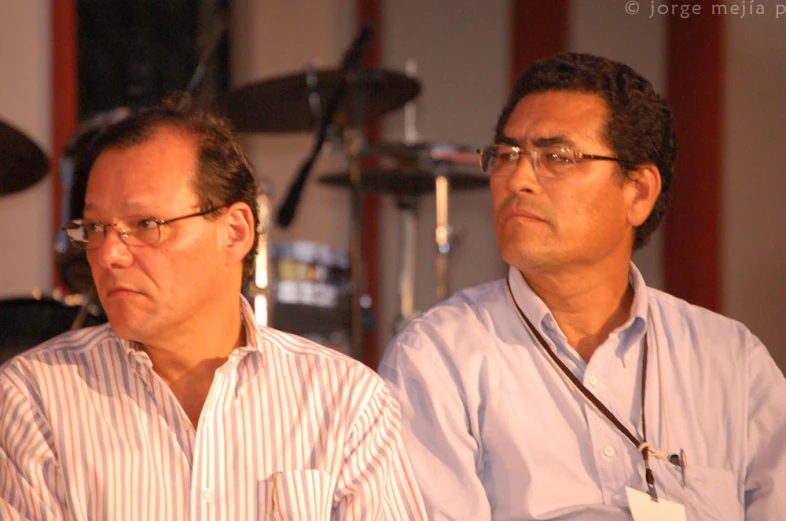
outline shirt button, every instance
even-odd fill
[[[597,377],[594,375],[592,375],[589,379],[589,383],[594,386],[597,385],[598,381]]]
[[[615,451],[613,447],[609,446],[607,446],[608,447],[605,447],[603,453],[604,451],[605,456],[610,457],[614,456],[615,455]]]
[[[203,499],[206,501],[211,501],[213,498],[213,493],[208,489],[204,489],[201,494]]]

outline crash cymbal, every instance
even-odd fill
[[[361,171],[360,191],[375,192],[397,196],[417,196],[435,192],[435,171],[421,169],[403,170],[380,168]],[[463,190],[487,188],[489,186],[488,175],[462,171],[451,171],[446,173],[451,190]],[[349,173],[344,172],[321,175],[318,180],[320,183],[332,186],[347,187],[351,186]]]
[[[0,195],[9,194],[23,190],[33,185],[44,177],[49,172],[49,161],[43,151],[31,140],[19,131],[8,124],[0,121]]]
[[[224,102],[227,113],[238,131],[265,132],[311,131],[319,124],[319,119],[341,78],[340,70],[314,70],[246,85],[230,92]],[[420,83],[402,74],[380,69],[360,69],[349,73],[344,97],[334,118],[334,123],[344,126],[375,118],[402,106],[420,92]],[[314,104],[321,108],[316,115],[312,111]],[[311,94],[318,94],[318,104],[316,96],[309,100]],[[350,108],[358,115],[352,118]]]
[[[381,142],[368,145],[360,155],[367,157],[374,157],[382,160],[395,161],[402,163],[416,162],[421,165],[428,165],[443,162],[479,167],[479,161],[476,149],[468,146],[449,143],[425,142],[414,143],[390,142]]]

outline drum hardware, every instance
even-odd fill
[[[440,162],[435,165],[435,189],[436,219],[435,238],[437,255],[435,260],[436,290],[438,300],[446,299],[449,293],[448,270],[448,259],[451,247],[452,228],[448,220],[449,192],[449,185],[446,170],[447,166],[444,162]]]
[[[304,336],[344,352],[349,352],[351,301],[350,257],[348,253],[339,251],[328,246],[308,241],[275,242],[269,245],[269,305],[269,318],[275,327]]]
[[[422,168],[406,169],[388,167],[380,168],[362,168],[360,191],[390,195],[397,198],[403,197],[427,195],[435,192],[436,188],[435,179],[436,179],[435,170]],[[488,178],[468,171],[452,170],[448,172],[449,183],[452,190],[459,191],[475,189],[483,189],[488,187]],[[318,179],[318,183],[338,187],[350,187],[349,173],[345,171],[323,174]]]
[[[402,231],[399,282],[399,311],[393,325],[396,330],[414,315],[413,297],[414,287],[415,242],[417,223],[417,203],[419,196],[435,193],[436,211],[435,244],[436,249],[435,270],[437,285],[437,298],[441,300],[447,297],[450,291],[448,279],[449,257],[455,241],[455,234],[449,222],[449,195],[452,190],[484,189],[488,187],[488,177],[475,171],[477,163],[476,156],[470,147],[443,143],[378,143],[369,145],[359,154],[364,158],[375,158],[383,167],[368,170],[362,169],[358,186],[359,191],[373,192],[390,195],[396,198]],[[348,173],[333,173],[318,177],[319,182],[331,186],[352,187]],[[471,164],[475,169],[469,170],[464,167]]]
[[[410,76],[414,74],[414,62],[407,65],[409,76],[380,69],[370,69],[360,66],[360,60],[372,29],[367,24],[346,51],[338,70],[319,70],[309,66],[304,72],[246,85],[230,92],[223,101],[227,114],[239,131],[262,132],[315,131],[316,139],[313,149],[296,174],[284,202],[278,209],[277,222],[283,228],[292,222],[299,198],[314,162],[329,134],[341,136],[348,165],[346,184],[351,190],[350,229],[351,323],[351,355],[360,358],[363,332],[371,328],[370,299],[365,290],[364,266],[362,256],[362,195],[368,188],[364,186],[367,177],[362,166],[367,150],[363,129],[365,122],[400,107],[417,96],[420,91],[420,83]],[[258,281],[248,291],[259,296],[266,295],[262,283]],[[417,133],[408,132],[407,139],[417,142]],[[405,110],[410,120],[414,114],[411,104]],[[392,177],[384,173],[376,177],[386,182]],[[275,327],[288,330],[271,315]],[[470,182],[486,184],[486,179],[479,177]],[[271,270],[270,286],[277,285]],[[434,188],[421,188],[421,192],[429,192]],[[266,269],[258,265],[257,275]],[[269,301],[267,309],[278,304]],[[283,297],[277,293],[270,300]],[[271,244],[268,256],[273,257]]]
[[[350,252],[351,264],[352,289],[350,341],[351,350],[350,355],[358,359],[362,358],[363,335],[364,331],[363,323],[364,307],[369,310],[371,306],[370,298],[366,291],[366,272],[362,257],[363,249],[362,204],[362,193],[360,189],[361,172],[360,163],[360,152],[364,144],[365,137],[363,131],[358,128],[346,127],[344,134],[344,141],[348,158],[351,198]]]
[[[182,110],[186,105],[190,97],[195,93],[202,83],[204,76],[208,69],[209,64],[220,42],[228,27],[228,14],[225,7],[213,16],[208,25],[208,30],[201,34],[197,45],[199,53],[198,59],[198,63],[185,91],[187,95],[182,98],[177,110]]]
[[[402,106],[420,93],[420,83],[402,74],[378,68],[353,68],[348,74],[340,69],[309,69],[304,72],[271,79],[247,85],[231,91],[223,101],[226,112],[238,131],[246,132],[313,132],[320,120],[320,112],[326,113],[330,97],[341,84],[343,75],[346,80],[346,90],[343,99],[338,102],[335,112],[329,123],[341,127],[354,123],[375,119]],[[364,108],[359,115],[353,107],[359,99]]]
[[[418,200],[413,196],[397,197],[397,206],[401,223],[399,273],[398,295],[399,299],[399,308],[398,313],[393,322],[393,334],[397,333],[403,325],[414,317],[415,313],[414,302],[416,262],[417,206]]]
[[[76,316],[69,329],[74,330],[82,328],[84,325],[89,313],[97,314],[101,309],[98,299],[97,290],[93,284],[82,301]]]
[[[75,320],[83,309],[87,310],[81,320],[82,326],[95,326],[106,322],[106,317],[101,314],[94,314],[95,308],[83,305],[81,298],[63,300],[55,298],[42,296],[39,291],[37,296],[0,300],[0,364],[14,356],[73,328]]]
[[[7,123],[0,121],[0,196],[21,191],[35,184],[43,178],[49,172],[49,161],[45,153],[30,139]]]
[[[343,128],[342,135],[349,166],[351,186],[350,269],[352,281],[351,301],[350,356],[362,358],[363,341],[364,307],[368,310],[368,295],[366,294],[362,255],[362,195],[357,186],[360,179],[360,153],[364,145],[363,125],[367,119],[396,108],[418,93],[419,89],[417,82],[400,75],[361,68],[361,60],[370,39],[371,25],[367,23],[348,48],[337,71],[325,73],[313,70],[307,71],[305,78],[301,75],[270,82],[231,94],[228,105],[230,113],[238,111],[232,105],[250,92],[254,107],[275,107],[286,110],[286,119],[297,124],[287,128],[278,127],[273,130],[300,130],[313,128],[318,122],[314,147],[297,174],[278,213],[278,224],[284,228],[291,223],[307,177],[332,127]],[[295,103],[257,104],[262,96],[258,89],[275,84],[274,90],[295,93]],[[262,130],[259,117],[254,117],[252,126],[245,126],[241,116],[236,122],[240,130]],[[317,103],[313,95],[325,86],[330,95],[324,103]],[[318,108],[326,107],[318,121],[313,119]],[[271,130],[270,120],[266,129]],[[305,84],[307,92],[302,91]]]

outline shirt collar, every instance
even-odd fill
[[[245,329],[246,337],[246,345],[235,348],[229,356],[241,359],[251,352],[256,351],[262,353],[264,344],[263,335],[260,328],[257,323],[253,309],[244,296],[240,295],[240,307],[242,324]],[[115,336],[121,349],[129,360],[133,360],[152,369],[152,363],[148,355],[141,347],[139,343]]]
[[[245,329],[246,337],[246,345],[236,348],[232,353],[242,357],[253,351],[263,352],[264,339],[262,331],[256,320],[256,317],[253,308],[243,295],[240,295],[241,320]]]
[[[564,336],[558,328],[551,312],[545,304],[532,289],[520,271],[510,265],[508,275],[512,294],[515,301],[521,310],[542,333],[552,330],[556,330],[560,336]],[[631,261],[629,275],[629,282],[635,291],[629,319],[614,332],[623,331],[628,337],[626,343],[640,339],[646,329],[649,303],[646,284],[641,273]]]

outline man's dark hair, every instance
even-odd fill
[[[254,243],[244,260],[244,274],[253,276],[260,231],[257,197],[257,188],[253,167],[236,139],[231,125],[226,119],[207,109],[199,106],[180,96],[174,96],[162,102],[160,106],[144,109],[127,117],[98,136],[92,148],[91,165],[103,150],[111,148],[125,148],[141,144],[152,138],[155,132],[162,127],[178,129],[195,138],[198,152],[198,166],[194,181],[194,190],[198,197],[200,210],[205,211],[212,208],[217,208],[238,202],[245,202],[252,210],[254,221]],[[215,218],[215,214],[207,214],[205,218]]]
[[[567,91],[599,95],[607,104],[609,111],[609,120],[602,136],[617,156],[628,164],[620,164],[624,176],[632,169],[631,165],[655,164],[660,173],[662,186],[661,193],[651,213],[645,222],[636,228],[633,250],[643,247],[660,224],[668,208],[673,166],[676,156],[676,136],[671,112],[665,99],[655,91],[650,82],[625,65],[605,58],[579,53],[563,53],[537,62],[527,69],[517,82],[510,97],[497,122],[495,140],[500,141],[504,128],[516,104],[526,95],[552,91]]]

